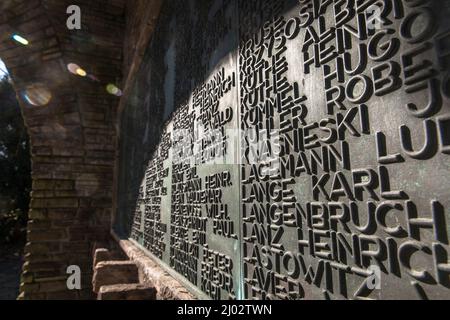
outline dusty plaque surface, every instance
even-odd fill
[[[199,296],[217,299],[450,299],[449,227],[450,209],[450,106],[449,102],[450,32],[446,19],[450,13],[449,1],[354,0],[240,1],[234,0],[166,2],[122,119],[117,232],[133,239]]]

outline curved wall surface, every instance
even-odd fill
[[[115,231],[123,237],[130,238],[200,297],[219,299],[450,299],[449,231],[450,115],[450,31],[445,21],[450,13],[449,1],[361,1],[296,1],[230,0],[192,1],[166,1],[121,116],[117,210]]]

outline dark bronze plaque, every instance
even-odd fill
[[[234,0],[192,1],[167,1],[122,118],[118,217],[117,232],[133,239],[198,294],[215,299],[450,299],[449,225],[450,211],[450,81],[450,30],[446,22],[450,12],[450,1],[424,0],[257,0]]]

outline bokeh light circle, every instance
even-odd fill
[[[80,68],[76,70],[77,75],[78,75],[82,77],[86,77],[87,74],[86,71]]]
[[[82,77],[86,77],[87,76],[87,72],[79,66],[77,64],[71,63],[67,65],[67,68],[72,74],[77,75]]]
[[[19,43],[25,46],[29,45],[29,41],[23,37],[17,34],[13,34],[15,35],[12,35],[12,39],[18,43]]]
[[[48,88],[47,87],[47,86],[41,83],[36,83],[28,86],[27,86],[23,92],[23,97],[26,102],[31,105],[36,106],[45,106],[50,102],[52,98],[52,94]]]
[[[107,92],[112,95],[118,96],[118,97],[122,96],[123,92],[116,86],[113,84],[108,84],[106,88]]]

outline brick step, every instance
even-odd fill
[[[115,285],[102,286],[98,294],[98,300],[139,300],[141,301],[156,300],[157,293],[155,288],[146,285],[140,284],[121,284]]]
[[[100,291],[101,287],[115,285],[140,284],[139,271],[136,263],[129,261],[104,261],[98,263],[94,269],[93,286],[93,290],[97,295]]]

